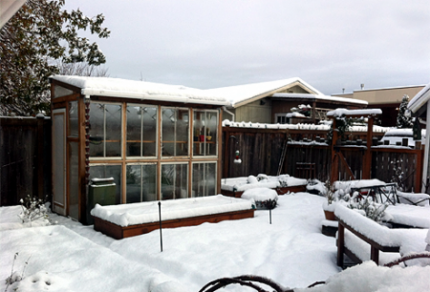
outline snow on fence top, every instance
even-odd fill
[[[252,201],[218,195],[215,196],[161,201],[161,214],[163,221],[222,213],[252,209]],[[95,208],[91,210],[91,215],[113,223],[123,227],[140,224],[155,222],[159,221],[159,208],[157,200],[152,202],[134,203],[117,205],[103,206],[96,204]]]
[[[223,120],[222,125],[224,127],[229,126],[227,127],[248,128],[271,129],[279,129],[302,130],[316,130],[329,131],[332,126],[325,124],[301,124],[303,123],[295,124],[278,124],[280,123],[275,124],[259,123],[247,122],[241,121],[243,122],[233,122],[227,119]],[[367,126],[362,126],[354,125],[349,128],[348,132],[367,132]],[[376,132],[383,133],[387,132],[390,128],[373,125],[373,132],[376,133]]]
[[[382,114],[382,110],[380,109],[368,109],[354,110],[350,110],[342,108],[338,108],[338,109],[331,111],[327,112],[327,117],[331,117],[331,116],[335,117],[346,116],[373,116]]]
[[[219,105],[229,105],[230,103],[223,97],[207,91],[178,85],[172,85],[116,78],[100,77],[61,76],[56,75],[49,78],[80,88],[82,95],[91,96],[91,95],[128,98],[154,100],[170,101],[174,102],[193,103]]]

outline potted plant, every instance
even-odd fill
[[[327,220],[337,220],[335,219],[334,210],[334,204],[333,204],[336,200],[336,194],[337,194],[334,190],[334,189],[329,180],[327,180],[324,185],[325,187],[325,194],[324,194],[327,200],[323,203],[323,209]]]

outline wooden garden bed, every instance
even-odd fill
[[[145,223],[123,227],[96,217],[94,217],[94,229],[116,239],[120,239],[139,235],[148,233],[159,228],[159,222]],[[162,221],[162,228],[171,228],[200,225],[205,222],[216,223],[225,220],[235,220],[255,217],[254,216],[254,209],[230,212],[195,217],[185,218]]]
[[[119,239],[144,234],[160,228],[159,215],[160,206],[161,212],[162,228],[170,228],[199,225],[205,222],[216,223],[225,220],[234,220],[254,217],[254,211],[251,201],[218,195],[216,196],[171,200],[167,200],[159,202],[148,202],[107,206],[102,206],[98,205],[90,212],[94,219],[94,229],[114,238]]]
[[[287,193],[290,192],[306,192],[306,185],[296,185],[298,186],[279,187],[273,189],[279,194],[277,195],[282,195]],[[240,198],[242,195],[244,191],[235,191],[225,190],[221,190],[221,193],[225,196]]]

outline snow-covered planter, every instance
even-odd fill
[[[267,188],[256,188],[245,191],[242,195],[242,198],[245,199],[252,201],[256,208],[262,210],[262,209],[266,209],[268,210],[273,209],[277,206],[278,196],[277,192],[274,190]]]
[[[224,220],[233,220],[254,217],[254,209],[251,202],[247,200],[217,195],[215,196],[169,200],[161,201],[161,218],[163,228],[169,228],[198,225],[207,222],[215,223]],[[148,202],[103,206],[96,204],[95,208],[90,211],[94,219],[94,229],[114,238],[119,239],[147,233],[159,228],[159,202]]]
[[[254,176],[230,178],[226,178],[221,180],[221,190],[222,194],[228,196],[241,197],[244,191],[251,189],[258,188],[269,188],[277,191],[278,194],[284,194],[290,192],[301,192],[305,191],[305,187],[307,183],[307,179],[301,179],[290,176],[286,174],[278,176],[270,176],[263,174],[259,174],[258,176]]]

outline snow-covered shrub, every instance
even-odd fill
[[[242,194],[241,198],[253,201],[257,209],[274,209],[277,205],[278,195],[276,191],[268,188],[254,188],[252,189],[247,190]]]
[[[247,182],[249,184],[259,183],[258,182],[258,180],[255,176],[251,175],[249,177],[248,175]]]
[[[378,203],[373,200],[371,196],[361,196],[356,190],[352,196],[347,206],[352,209],[355,209],[370,219],[376,222],[380,223],[383,221],[387,221],[387,215],[385,211],[389,205],[388,203]]]
[[[288,175],[280,175],[278,178],[279,183],[280,187],[287,187],[288,185],[288,180],[290,176]]]
[[[39,220],[43,221],[44,225],[48,225],[50,224],[49,220],[48,209],[46,206],[47,203],[44,200],[28,195],[25,198],[20,200],[22,209],[22,212],[18,215],[22,222],[23,223],[31,223],[35,221]]]

